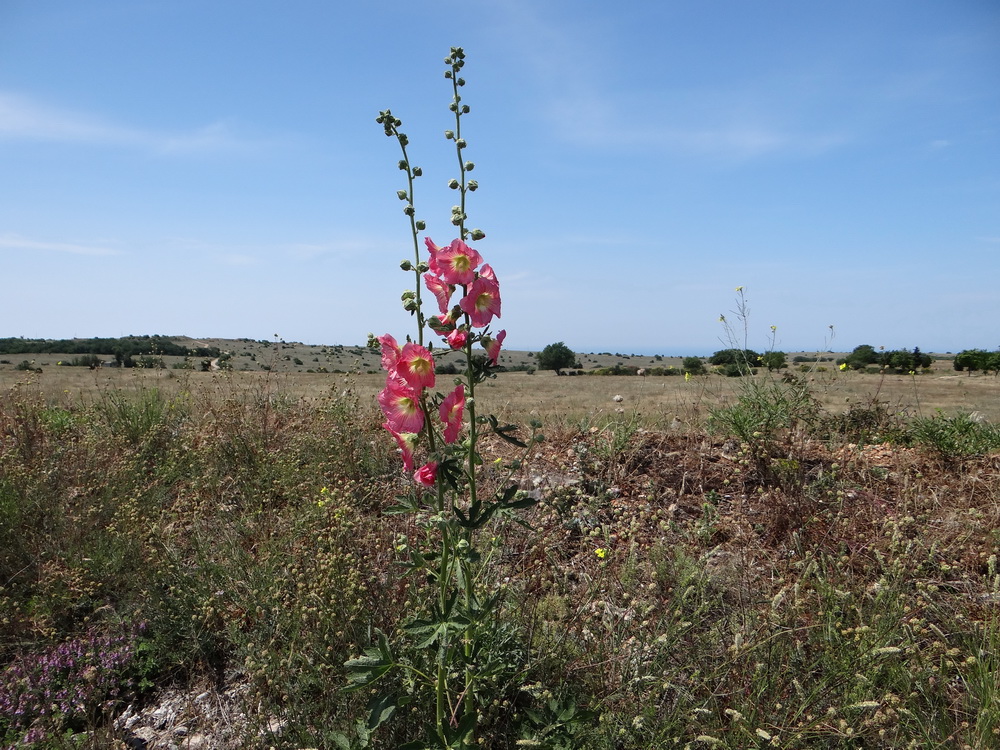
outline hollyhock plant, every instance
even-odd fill
[[[443,248],[424,236],[427,259],[422,259],[420,236],[427,224],[415,217],[414,184],[423,171],[408,160],[409,138],[399,130],[402,122],[385,109],[377,119],[387,136],[395,137],[404,157],[397,164],[407,177],[406,189],[397,191],[410,225],[413,255],[398,266],[414,274],[412,286],[402,295],[403,307],[416,321],[416,336],[401,346],[390,334],[369,338],[370,346],[380,346],[386,383],[377,400],[385,417],[384,428],[391,434],[399,450],[409,489],[388,512],[411,514],[421,532],[420,553],[407,542],[399,547],[400,565],[429,583],[413,592],[428,596],[388,635],[379,631],[377,647],[370,644],[361,657],[346,662],[351,688],[371,693],[369,730],[393,717],[385,706],[422,705],[434,710],[434,723],[426,726],[429,741],[409,742],[405,746],[463,748],[484,744],[477,728],[490,711],[488,675],[496,659],[492,653],[503,598],[486,589],[497,578],[483,569],[491,558],[476,548],[483,533],[502,534],[503,526],[492,526],[497,518],[527,508],[536,501],[522,493],[512,477],[532,445],[542,439],[536,432],[528,442],[518,439],[515,426],[501,424],[494,415],[477,415],[476,387],[494,376],[506,330],[491,335],[487,326],[501,314],[500,284],[493,269],[468,242],[485,238],[483,230],[466,228],[466,199],[479,185],[466,174],[476,166],[464,155],[468,145],[461,133],[461,120],[470,110],[462,101],[464,51],[452,47],[444,76],[452,82],[454,126],[444,134],[455,144],[460,174],[447,184],[458,193],[450,213],[458,236]],[[496,463],[508,473],[500,482],[493,468],[488,484],[479,477],[485,462],[479,447],[487,433],[524,451],[521,459]],[[465,365],[454,369],[454,388],[445,394],[435,392],[435,345],[424,342],[429,331],[443,338],[442,350],[459,353]],[[382,680],[389,671],[405,673],[404,679]],[[473,354],[477,345],[485,350],[486,358]],[[433,660],[433,668],[423,670],[423,659]],[[459,303],[452,302],[459,287]]]

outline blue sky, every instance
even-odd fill
[[[765,349],[771,324],[777,326],[777,349],[850,349],[859,344],[938,351],[1000,347],[1000,9],[994,0],[874,0],[831,2],[490,0],[462,3],[423,0],[337,3],[315,0],[0,0],[0,252],[4,301],[0,335],[53,338],[150,334],[291,339],[316,344],[363,343],[369,331],[404,336],[413,326],[397,300],[412,278],[397,268],[409,252],[408,226],[394,191],[405,186],[396,145],[373,119],[390,106],[411,140],[410,157],[425,170],[417,185],[416,210],[439,245],[449,241],[455,154],[442,132],[452,125],[443,59],[453,44],[467,51],[464,134],[481,189],[469,198],[470,224],[488,232],[478,248],[500,278],[509,348],[534,350],[559,339],[578,351],[691,354],[722,349],[720,312],[731,318],[738,285],[748,294],[750,348]]]

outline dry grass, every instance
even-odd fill
[[[512,421],[534,417],[560,425],[590,425],[615,416],[618,410],[637,415],[646,427],[677,427],[679,422],[691,428],[701,427],[710,408],[733,401],[740,380],[711,375],[686,381],[680,377],[591,376],[559,377],[545,370],[531,375],[523,372],[504,373],[479,388],[496,414]],[[184,391],[206,397],[247,390],[314,402],[349,389],[362,401],[371,403],[384,382],[383,374],[329,374],[294,372],[224,372],[208,373],[179,370],[130,370],[51,367],[39,375],[6,369],[0,371],[0,389],[5,392],[15,387],[39,390],[50,403],[66,404],[92,403],[102,392],[155,387],[170,397]],[[1000,422],[1000,377],[960,374],[941,368],[917,377],[856,373],[806,373],[813,394],[825,409],[835,413],[876,400],[909,416],[933,416],[939,409],[947,414],[977,412],[990,422]],[[772,377],[761,373],[758,378]]]

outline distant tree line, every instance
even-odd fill
[[[985,372],[993,371],[995,375],[1000,374],[1000,350],[991,352],[980,349],[969,349],[958,352],[953,361],[953,366],[956,371],[966,370],[970,373],[977,370]]]
[[[189,348],[178,344],[169,338],[157,335],[146,335],[115,338],[98,338],[61,340],[10,338],[0,338],[0,354],[49,354],[53,353],[79,355],[108,355],[123,359],[146,355],[212,357],[218,357],[221,353],[217,347],[203,347]]]
[[[836,361],[840,365],[846,365],[848,369],[859,370],[871,367],[899,372],[917,371],[931,367],[934,358],[920,351],[919,347],[909,350],[876,350],[872,345],[864,344],[857,347],[846,357]]]

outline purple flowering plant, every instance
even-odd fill
[[[61,734],[95,726],[110,715],[119,703],[129,696],[135,685],[131,676],[137,655],[134,634],[116,635],[92,633],[65,642],[39,653],[19,655],[0,672],[0,746],[5,750],[16,748],[46,747],[52,738]]]

